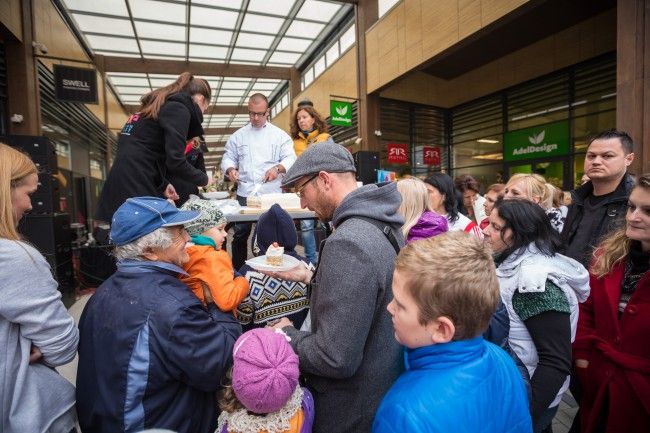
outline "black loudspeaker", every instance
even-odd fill
[[[95,288],[102,284],[107,279],[117,270],[116,260],[112,253],[113,246],[109,245],[101,246],[97,245],[95,246],[84,246],[79,249],[80,267],[79,283],[82,288]]]
[[[69,214],[61,214],[43,215],[26,214],[19,223],[18,230],[24,237],[42,253],[50,265],[55,279],[59,284],[59,290],[63,292],[73,290],[75,286],[72,258],[70,220]]]
[[[54,147],[48,138],[40,136],[7,135],[9,136],[0,137],[0,140],[28,154],[37,167],[39,174],[39,182],[37,191],[32,196],[32,214],[52,214],[60,211],[60,194],[58,181],[52,176],[58,172],[58,167],[56,153]]]
[[[356,179],[364,184],[372,184],[377,182],[377,171],[379,168],[379,152],[369,151],[357,151],[353,155],[356,171]]]
[[[41,172],[48,172],[56,175],[58,169],[57,157],[55,149],[48,137],[39,136],[7,135],[0,138],[0,140],[11,146],[19,149],[28,154]]]
[[[39,172],[38,178],[39,178],[37,191],[31,196],[32,209],[31,214],[52,214],[60,211],[60,188],[57,180],[53,178],[50,172],[45,171],[43,172]]]

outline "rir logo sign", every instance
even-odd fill
[[[387,146],[387,162],[394,164],[408,164],[409,157],[408,156],[408,144],[396,143],[389,143]]]
[[[425,165],[429,165],[438,166],[441,164],[441,152],[439,147],[423,147],[423,161]]]

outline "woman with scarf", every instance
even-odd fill
[[[485,241],[494,251],[502,300],[506,306],[510,320],[508,343],[517,357],[525,366],[524,379],[529,380],[532,393],[531,404],[532,419],[535,433],[546,431],[550,426],[564,392],[568,389],[571,364],[571,344],[575,337],[578,319],[578,304],[585,301],[589,294],[589,280],[587,271],[579,262],[558,253],[560,246],[559,234],[553,228],[544,210],[536,203],[522,198],[496,201],[489,218],[490,224],[484,229]]]

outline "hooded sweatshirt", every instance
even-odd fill
[[[365,185],[348,194],[334,211],[332,222],[336,230],[321,246],[319,265],[311,283],[310,309],[311,313],[311,332],[299,331],[291,326],[283,329],[291,338],[291,344],[299,357],[301,371],[315,398],[316,414],[313,432],[357,432],[370,431],[375,412],[382,398],[402,371],[402,352],[394,337],[391,318],[386,308],[392,297],[391,285],[396,253],[386,236],[374,224],[356,217],[372,218],[391,227],[400,245],[404,243],[400,229],[404,221],[398,210],[401,198],[394,182],[383,186]]]
[[[245,330],[264,326],[270,321],[286,316],[298,329],[302,325],[308,310],[307,284],[278,279],[258,272],[245,264],[240,270],[241,274],[245,276],[250,285],[250,294],[242,301],[237,310],[237,317]],[[252,242],[259,248],[259,255],[265,254],[268,247],[275,241],[284,248],[284,253],[307,263],[306,259],[295,252],[297,241],[297,235],[294,223],[290,215],[276,203],[268,211],[262,214],[258,220]]]
[[[448,223],[445,217],[431,211],[425,211],[420,217],[414,226],[409,230],[406,241],[407,244],[414,241],[429,238],[443,233],[448,230]]]
[[[588,272],[580,263],[559,253],[549,257],[541,252],[533,242],[527,246],[511,254],[498,266],[496,273],[499,281],[502,300],[508,310],[510,321],[509,343],[512,349],[526,367],[531,378],[540,364],[537,348],[524,321],[512,303],[516,293],[525,294],[543,293],[548,291],[548,282],[559,288],[568,302],[568,312],[570,316],[570,338],[572,343],[575,338],[580,304],[588,298],[590,292]],[[548,407],[554,407],[558,405],[569,384],[569,379],[568,375],[554,398]]]

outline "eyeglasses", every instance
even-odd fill
[[[303,193],[303,191],[307,185],[319,176],[319,173],[316,173],[311,177],[304,183],[299,187],[297,188],[295,188],[295,194],[300,198],[302,197]]]
[[[248,113],[250,117],[265,117],[266,115],[266,111],[262,112],[257,112],[249,111]]]

